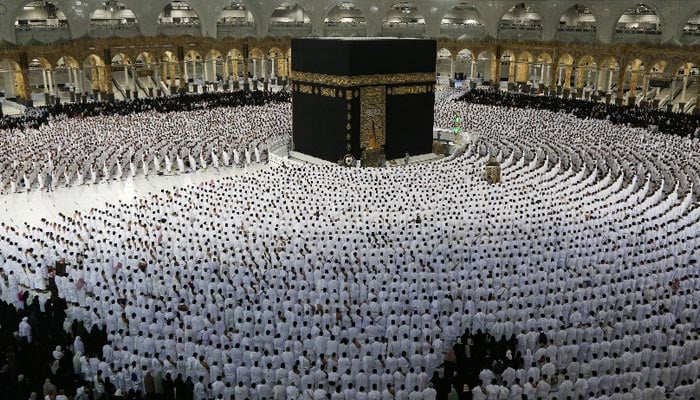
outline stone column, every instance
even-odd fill
[[[250,85],[248,77],[248,61],[247,57],[243,57],[243,87],[244,91],[249,91],[250,89]]]
[[[129,89],[130,85],[129,78],[128,69],[128,65],[124,65],[125,86],[125,89]]]
[[[688,80],[688,75],[684,75],[683,77],[683,81],[682,92],[681,102],[685,103],[686,99],[687,84]]]
[[[620,103],[621,102],[624,95],[624,85],[626,78],[626,68],[624,71],[621,66],[618,75],[618,85],[616,93],[616,102]],[[619,65],[623,65],[625,64],[621,64]]]
[[[43,69],[42,70],[43,85],[44,93],[48,93],[48,86],[47,70]]]
[[[612,89],[613,79],[614,69],[610,67],[609,68],[609,74],[607,84],[607,88],[606,92],[609,94],[611,93]]]
[[[102,76],[103,90],[109,100],[110,101],[114,101],[113,94],[112,73],[112,69],[111,64],[107,64],[103,67]]]
[[[277,77],[277,73],[275,66],[276,68],[276,57],[270,57],[271,69],[270,74],[270,78],[271,80]]]
[[[55,96],[57,96],[58,98],[59,93],[58,84],[56,78],[56,73],[55,69],[53,70],[51,70],[53,87],[54,92]]]
[[[184,72],[184,56],[179,62],[173,65],[174,68],[178,68],[179,69],[178,74],[179,79],[179,83],[178,88],[179,86],[180,91],[183,91],[186,87],[187,82],[185,81]]]
[[[50,70],[46,70],[47,74],[48,88],[48,92],[49,94],[53,94],[54,89],[52,71]]]
[[[261,60],[261,73],[262,77],[266,82],[267,80],[267,75],[266,58],[264,54]]]
[[[258,78],[257,73],[257,59],[254,58],[252,59],[253,63],[253,78],[254,80]]]
[[[81,81],[79,78],[79,69],[75,68],[71,70],[74,76],[73,82],[74,84],[76,93],[81,93],[82,91],[82,86]]]

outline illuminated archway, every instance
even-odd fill
[[[178,0],[174,0],[166,5],[159,15],[156,23],[159,33],[173,36],[187,34],[195,36],[201,35],[200,18],[194,8],[184,1]]]
[[[90,21],[90,32],[92,37],[108,37],[113,35],[122,36],[132,35],[138,32],[138,21],[134,12],[124,4],[115,0],[104,1],[93,11]]]

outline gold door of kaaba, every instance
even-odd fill
[[[383,160],[383,147],[386,143],[386,86],[367,86],[360,89],[360,146],[362,150],[362,166],[380,166]]]

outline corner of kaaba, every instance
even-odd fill
[[[435,40],[379,38],[366,39],[362,38],[344,39],[304,38],[292,40],[292,73],[293,140],[295,151],[331,162],[336,162],[349,156],[361,160],[363,166],[379,166],[382,161],[404,157],[407,153],[412,156],[430,153],[432,149],[432,134],[434,118],[434,93],[436,74],[435,56],[437,49]]]

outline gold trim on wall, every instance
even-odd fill
[[[313,94],[313,90],[311,86],[309,85],[298,85],[298,89],[300,93],[311,94]]]
[[[320,92],[322,96],[333,97],[335,97],[336,89],[330,88],[321,88],[321,92]]]
[[[290,77],[293,81],[311,83],[324,85],[346,87],[357,86],[380,85],[402,84],[415,83],[431,83],[435,81],[435,73],[414,73],[392,74],[363,75],[355,76],[340,76],[292,71]]]
[[[419,85],[415,86],[400,86],[391,88],[391,90],[387,92],[390,95],[397,95],[420,94],[425,94],[429,92],[427,86],[423,85]]]

